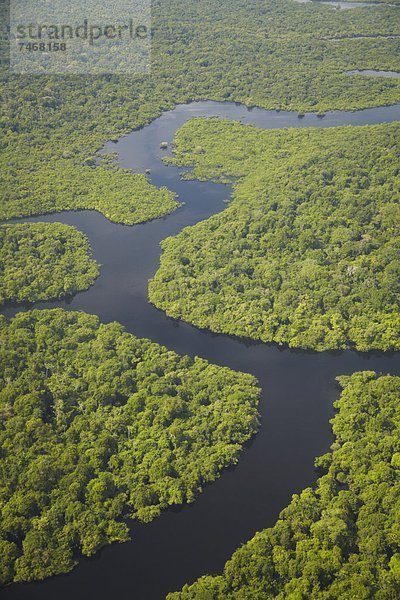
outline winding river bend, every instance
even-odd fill
[[[90,211],[68,212],[26,219],[30,221],[61,222],[76,226],[88,236],[96,259],[102,264],[100,277],[88,291],[80,293],[71,300],[36,304],[37,308],[60,307],[97,314],[103,322],[117,320],[137,336],[149,338],[182,354],[197,355],[217,364],[252,373],[259,379],[263,392],[260,408],[262,419],[261,430],[242,454],[238,465],[222,474],[219,480],[206,488],[193,505],[167,511],[151,524],[132,524],[132,542],[106,547],[92,559],[83,559],[72,573],[33,584],[14,584],[2,591],[4,600],[86,600],[91,597],[101,600],[159,600],[172,591],[202,575],[219,571],[235,549],[253,536],[256,531],[273,524],[279,513],[290,500],[292,494],[315,482],[314,458],[328,450],[332,440],[329,421],[333,414],[333,403],[340,393],[334,379],[338,375],[366,369],[385,373],[400,374],[400,354],[363,354],[350,351],[338,353],[295,351],[198,330],[190,325],[172,320],[149,304],[147,298],[147,280],[154,275],[159,261],[161,240],[225,208],[223,200],[230,196],[229,187],[213,183],[180,180],[180,169],[162,164],[161,140],[172,141],[175,131],[192,116],[220,116],[267,128],[372,124],[400,120],[400,105],[350,112],[331,112],[322,118],[310,113],[299,119],[296,113],[269,111],[229,103],[195,102],[165,113],[148,126],[107,145],[103,151],[118,151],[120,165],[142,172],[150,168],[152,184],[163,185],[176,192],[185,205],[167,217],[131,227],[112,224],[98,213]],[[3,312],[9,317],[28,307],[9,308]]]

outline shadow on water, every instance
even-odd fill
[[[315,482],[314,458],[327,451],[332,441],[329,421],[333,414],[333,402],[340,395],[335,376],[365,369],[386,373],[400,374],[399,354],[361,353],[349,351],[336,353],[296,351],[224,335],[214,334],[171,319],[147,302],[147,286],[159,263],[161,240],[224,209],[224,201],[230,194],[229,187],[209,182],[181,181],[178,168],[164,166],[161,159],[166,152],[160,149],[160,141],[172,141],[175,131],[189,118],[195,116],[220,116],[267,128],[373,124],[400,119],[400,105],[353,112],[330,112],[322,119],[311,113],[299,120],[296,113],[269,111],[230,103],[196,102],[189,105],[181,105],[163,115],[148,126],[123,137],[116,143],[108,143],[103,151],[117,151],[120,165],[142,172],[150,168],[152,184],[164,185],[176,192],[185,205],[167,217],[132,227],[113,224],[94,211],[66,212],[27,219],[31,221],[61,222],[78,227],[88,236],[96,258],[101,264],[101,275],[90,289],[64,301],[35,304],[37,308],[61,307],[67,310],[81,310],[98,315],[103,322],[116,320],[137,336],[149,338],[182,354],[197,355],[215,363],[255,374],[262,388],[261,412],[262,422],[260,432],[247,446],[236,466],[226,470],[216,482],[206,487],[194,504],[165,511],[160,517],[150,524],[132,523],[132,542],[107,547],[91,559],[83,559],[72,573],[31,584],[15,584],[2,591],[4,600],[85,600],[89,595],[101,600],[115,597],[121,600],[160,600],[169,591],[174,590],[204,574],[220,571],[224,563],[238,546],[252,537],[256,531],[273,524],[280,511],[289,502],[292,494]],[[3,311],[8,317],[25,308],[8,307]]]

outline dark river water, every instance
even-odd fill
[[[192,505],[166,511],[151,524],[132,524],[132,542],[108,546],[91,559],[82,559],[74,572],[33,584],[13,584],[0,593],[7,600],[85,600],[92,597],[98,600],[159,600],[172,591],[206,573],[219,572],[236,547],[251,538],[257,530],[272,525],[293,494],[316,481],[313,459],[328,450],[332,440],[329,420],[333,415],[333,402],[340,394],[334,377],[365,369],[400,375],[400,354],[363,354],[350,351],[338,353],[295,351],[202,331],[184,323],[174,321],[148,303],[147,286],[159,263],[161,240],[224,209],[230,188],[214,183],[180,180],[179,168],[163,166],[160,142],[172,140],[176,130],[190,117],[218,115],[267,128],[373,124],[400,119],[400,105],[353,112],[331,112],[322,118],[310,113],[299,119],[295,113],[252,109],[229,103],[197,102],[189,105],[181,105],[163,115],[148,126],[107,145],[105,151],[118,151],[120,164],[140,172],[151,168],[151,182],[158,186],[164,185],[176,192],[185,205],[167,217],[131,227],[112,224],[98,213],[90,211],[68,212],[28,219],[32,221],[61,222],[76,226],[88,236],[96,258],[101,264],[101,275],[92,287],[67,302],[40,303],[34,306],[41,308],[58,306],[68,310],[82,310],[99,315],[102,322],[119,321],[133,334],[149,338],[182,354],[197,355],[217,364],[254,374],[262,387],[261,415],[262,423],[260,431],[244,451],[237,466],[224,472],[218,481],[208,486]],[[9,316],[28,307],[3,311]]]

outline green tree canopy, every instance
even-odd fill
[[[213,118],[189,120],[176,134],[174,164],[195,167],[186,177],[234,182],[234,199],[226,210],[164,241],[161,265],[149,287],[149,300],[172,316],[212,330],[297,347],[321,350],[354,347],[362,351],[400,349],[400,272],[399,249],[400,195],[398,171],[400,152],[400,127],[398,123],[362,127],[314,128],[270,131]]]
[[[122,519],[127,516],[149,522],[168,506],[193,501],[205,483],[215,480],[223,468],[236,462],[243,444],[257,431],[259,390],[252,376],[212,365],[199,358],[182,357],[147,340],[141,340],[128,333],[117,323],[102,325],[95,316],[57,309],[21,313],[8,323],[1,319],[0,367],[1,386],[0,397],[0,531],[1,583],[39,579],[70,570],[76,562],[77,552],[90,556],[103,545],[129,539],[128,527]]]
[[[58,223],[25,223],[0,226],[0,304],[7,302],[33,302],[60,298],[87,289],[100,273],[96,261],[91,258],[91,249],[85,236],[73,227]]]
[[[291,503],[281,514],[275,525],[256,534],[254,538],[237,551],[226,564],[223,574],[215,577],[203,577],[191,586],[185,586],[182,591],[168,595],[168,600],[332,600],[353,598],[359,600],[393,600],[400,596],[399,510],[400,486],[400,404],[400,377],[378,376],[371,371],[338,378],[344,390],[336,406],[338,412],[332,422],[335,439],[331,452],[315,461],[321,475],[314,490],[308,487],[299,495],[294,495]]]

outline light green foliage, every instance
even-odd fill
[[[395,6],[400,5],[400,0],[349,0],[352,2],[364,3],[368,3],[372,5],[379,4],[386,4],[390,6]],[[310,1],[326,2],[330,2],[333,0],[312,0]],[[337,3],[340,4],[340,2]]]
[[[400,5],[400,0],[353,0],[356,2],[365,2],[373,4],[380,4],[378,3],[392,5]],[[320,0],[322,1],[324,0]]]
[[[109,76],[92,78],[73,77],[21,76],[5,73],[2,92],[1,144],[4,178],[1,184],[0,219],[70,208],[94,208],[113,220],[130,224],[166,214],[177,206],[173,196],[165,190],[158,191],[137,174],[129,174],[110,165],[94,166],[97,150],[108,140],[145,124],[176,103],[199,99],[232,100],[269,108],[323,111],[331,108],[350,109],[400,102],[400,80],[344,75],[344,71],[354,69],[374,69],[399,70],[399,38],[392,37],[400,34],[400,10],[385,6],[343,11],[315,4],[300,4],[289,0],[209,0],[167,0],[154,2],[152,6],[152,63],[149,75],[128,78]]]
[[[294,495],[291,503],[281,514],[275,526],[257,533],[253,539],[238,550],[226,564],[223,575],[216,577],[203,577],[191,586],[185,586],[182,592],[168,595],[168,600],[269,600],[336,600],[341,599],[374,600],[394,600],[400,597],[399,511],[400,507],[400,464],[396,462],[400,448],[400,377],[377,376],[372,371],[339,378],[344,390],[336,405],[338,412],[332,422],[336,439],[331,452],[318,459],[316,463],[323,474],[318,481],[315,489],[307,488],[299,495]]]
[[[116,324],[100,325],[95,317],[57,310],[19,314],[9,325],[2,321],[0,419],[0,582],[39,579],[72,569],[79,551],[88,556],[105,544],[128,539],[128,530],[122,518],[130,515],[147,522],[165,507],[193,500],[204,482],[215,480],[222,468],[236,461],[242,444],[256,431],[258,390],[252,377],[179,356],[145,340],[138,340]],[[282,0],[157,0],[153,2],[152,63],[149,75],[133,77],[18,76],[2,70],[0,219],[68,209],[96,209],[113,221],[131,224],[166,214],[178,206],[172,193],[152,187],[144,176],[128,172],[96,154],[105,142],[148,122],[177,103],[198,99],[231,100],[264,107],[300,110],[355,109],[400,101],[400,80],[343,75],[353,69],[399,70],[400,12],[388,6],[346,11]],[[341,225],[334,244],[336,260],[370,269],[369,255],[379,260],[369,286],[377,294],[371,315],[390,315],[382,335],[380,320],[356,339],[334,317],[327,338],[325,321],[309,338],[296,329],[294,345],[337,347],[352,340],[361,347],[392,347],[395,334],[390,306],[397,266],[389,267],[393,250],[382,227],[392,230],[396,215],[389,202],[394,190],[391,154],[382,157],[383,135],[390,149],[396,130],[388,128],[364,136],[365,154],[354,144],[357,159],[350,156],[351,142],[341,133],[340,144],[333,133],[310,134],[309,165],[288,158],[305,149],[302,138],[282,132],[264,139],[255,131],[255,144],[246,145],[244,167],[262,160],[257,144],[278,168],[276,182],[268,165],[247,181],[248,169],[236,187],[237,199],[225,214],[203,225],[205,250],[210,257],[222,239],[224,262],[235,271],[234,285],[227,276],[228,295],[236,301],[251,273],[246,271],[254,255],[268,291],[261,301],[256,287],[246,322],[245,335],[252,335],[258,304],[263,308],[278,284],[276,256],[266,265],[263,252],[276,244],[293,256],[294,247],[284,224],[280,238],[263,230],[267,213],[272,233],[286,216],[290,223],[303,219],[305,254],[319,250],[307,236],[310,228],[330,243],[330,225]],[[371,470],[371,462],[388,438],[391,425],[389,413],[366,451],[355,431],[356,448],[343,475],[329,474],[320,482],[321,496],[310,490],[294,501],[293,516],[289,508],[275,558],[267,553],[269,532],[250,562],[244,547],[244,568],[249,568],[250,599],[265,598],[265,590],[291,579],[296,590],[284,598],[308,597],[309,582],[327,586],[334,572],[345,594],[350,583],[363,599],[364,589],[379,589],[380,599],[399,577],[399,556],[392,552],[392,500],[399,496],[386,494],[388,478],[400,460],[396,454],[388,471],[384,454],[382,471]],[[233,567],[230,584],[222,577],[205,581],[200,597],[220,597],[218,590],[243,588],[238,565]],[[325,266],[316,252],[301,268],[312,304],[318,296],[316,283]],[[374,477],[370,519],[362,530],[362,497],[370,470]],[[348,210],[337,217],[328,189],[342,203],[342,177],[349,177]],[[317,145],[327,159],[331,142],[339,167],[321,167]],[[357,236],[372,217],[376,227],[364,241],[348,233],[351,219]],[[311,215],[301,195],[308,186],[317,206]],[[206,284],[216,292],[223,283],[217,271]],[[286,199],[285,182],[289,199],[273,208],[269,190]],[[179,280],[192,259],[184,254],[176,274]],[[309,532],[333,503],[327,524]],[[353,533],[360,524],[362,543],[372,542],[361,551]],[[227,170],[215,166],[205,176],[229,175]],[[241,175],[237,158],[230,155],[233,176]],[[358,287],[368,310],[372,306],[361,282]],[[360,216],[354,216],[355,194],[359,189]],[[353,270],[349,294],[363,270]],[[228,313],[220,321],[236,334]],[[337,486],[349,472],[349,490]],[[284,148],[268,153],[270,139]],[[230,235],[216,238],[224,221]],[[363,421],[373,423],[374,403]],[[375,197],[368,197],[370,170]],[[326,171],[324,191],[320,199],[322,171]],[[364,243],[371,249],[364,257],[359,249]],[[367,202],[380,210],[371,217]],[[294,173],[293,181],[284,173],[285,165]],[[354,563],[351,581],[344,573]],[[297,192],[305,213],[298,213]],[[328,306],[336,291],[329,287]],[[178,243],[193,235],[188,229]],[[342,521],[351,523],[345,536]],[[290,338],[283,329],[279,342]],[[382,565],[382,577],[372,570]],[[294,300],[289,286],[287,300]]]
[[[182,357],[149,341],[136,338],[116,323],[101,325],[95,316],[58,310],[19,313],[10,323],[1,320],[0,369],[2,389],[0,395],[0,532],[1,582],[39,579],[70,570],[74,565],[77,550],[88,556],[107,543],[128,540],[128,529],[122,518],[128,515],[146,522],[157,516],[162,508],[193,501],[204,483],[213,481],[224,467],[236,462],[242,446],[257,430],[259,391],[252,376],[212,365],[199,358]]]
[[[93,167],[81,165],[74,166],[66,159],[40,165],[41,159],[37,157],[34,148],[31,155],[20,165],[17,171],[9,170],[5,171],[2,182],[6,189],[13,187],[12,200],[0,205],[0,219],[7,219],[16,216],[20,217],[66,210],[92,209],[100,212],[111,221],[131,225],[162,216],[173,211],[178,205],[173,193],[165,188],[157,188],[150,184],[146,176],[142,174],[134,174],[122,169],[107,167]],[[14,180],[17,172],[17,181]]]
[[[43,300],[57,299],[87,289],[94,281],[99,274],[98,264],[92,258],[87,238],[73,227],[58,223],[26,223],[24,224],[4,225],[0,227],[0,304],[7,302],[33,302]]]
[[[374,126],[268,131],[214,118],[191,120],[182,127],[175,138],[175,164],[195,166],[189,177],[227,181],[234,180],[234,201],[225,211],[164,241],[161,265],[149,287],[151,301],[170,315],[211,330],[316,350],[337,349],[352,346],[364,351],[371,349],[400,349],[399,283],[400,279],[399,242],[400,203],[399,183],[400,127],[398,123]]]

